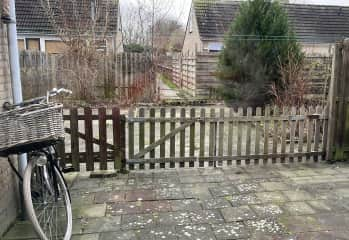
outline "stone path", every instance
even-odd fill
[[[158,240],[162,239],[177,240],[193,239],[200,240],[242,239],[275,240],[312,240],[349,239],[349,165],[314,165],[256,167],[233,169],[191,169],[136,172],[110,179],[90,179],[87,173],[67,176],[72,184],[71,188],[74,212],[74,240],[82,239],[87,240]],[[3,239],[34,239],[35,235],[30,225],[25,222],[17,222]]]
[[[179,91],[178,89],[174,89],[170,88],[167,84],[163,82],[161,78],[158,75],[157,81],[157,85],[160,90],[160,100],[181,100],[181,98],[179,96]]]

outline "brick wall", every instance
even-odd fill
[[[3,233],[7,230],[10,225],[15,219],[17,215],[17,185],[16,180],[12,172],[9,167],[7,160],[0,158],[0,240]],[[8,101],[11,97],[11,87],[9,71],[8,54],[7,40],[6,31],[6,26],[0,23],[0,111],[2,111],[2,105],[4,101]]]

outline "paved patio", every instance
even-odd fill
[[[310,240],[349,239],[349,165],[310,164],[306,165],[257,167],[233,169],[195,169],[167,170],[147,172],[133,172],[129,174],[107,179],[91,179],[88,174],[71,174],[67,176],[72,184],[71,190],[73,199],[74,217],[74,240],[80,239],[89,240],[131,240],[190,239],[205,240],[236,239]],[[36,237],[30,225],[24,222],[17,222],[4,239],[31,239]]]

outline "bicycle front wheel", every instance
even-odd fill
[[[39,164],[34,160],[30,160],[26,169],[23,180],[23,187],[24,201],[29,220],[31,221],[36,232],[42,240],[70,240],[72,233],[72,211],[70,197],[69,193],[62,174],[56,166],[49,163],[43,164]]]

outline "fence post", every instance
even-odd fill
[[[336,137],[337,135],[336,129],[337,111],[337,107],[338,87],[342,79],[342,67],[343,61],[342,55],[343,43],[336,43],[334,58],[333,57],[332,73],[330,87],[328,100],[329,104],[328,111],[328,121],[329,121],[327,146],[326,153],[326,161],[330,161],[334,160],[335,145],[337,145]]]

